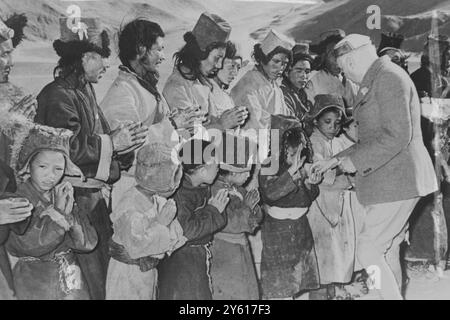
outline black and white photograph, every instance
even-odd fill
[[[282,307],[306,306],[310,300],[450,300],[450,0],[0,0],[0,300],[108,300],[173,301],[170,310],[179,320],[185,317],[226,319],[235,316],[276,316]]]

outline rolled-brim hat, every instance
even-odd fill
[[[280,33],[275,30],[271,29],[267,35],[263,40],[261,43],[261,49],[265,55],[269,55],[272,51],[278,47],[281,47],[289,51],[291,51],[295,45],[295,41],[292,39]]]
[[[240,136],[229,134],[224,133],[220,144],[218,148],[219,154],[220,168],[229,171],[238,173],[251,171],[253,163],[256,158],[256,144],[252,143],[248,137]]]
[[[60,29],[61,35],[60,39],[54,41],[53,46],[57,54],[61,57],[69,57],[69,56],[78,58],[87,52],[95,52],[99,54],[103,57],[109,57],[111,51],[109,47],[110,43],[109,37],[107,31],[103,27],[99,19],[95,18],[82,17],[76,25],[71,19],[65,17],[60,19]]]
[[[183,173],[181,164],[173,161],[172,154],[172,146],[165,143],[155,142],[145,145],[136,153],[136,161],[135,178],[138,185],[144,189],[156,193],[164,193],[174,191],[179,186]]]
[[[372,43],[370,39],[370,37],[364,35],[356,34],[350,34],[337,43],[334,48],[335,56],[338,57],[342,56],[360,48],[368,45],[372,45]]]
[[[14,141],[11,160],[12,166],[15,170],[18,177],[22,177],[29,173],[29,165],[32,158],[41,151],[49,150],[61,152],[64,156],[66,165],[64,175],[66,176],[79,177],[83,177],[82,171],[70,160],[70,139],[74,133],[69,130],[61,128],[54,128],[35,124],[22,138],[18,137]]]
[[[346,119],[346,114],[345,105],[342,97],[334,94],[319,94],[315,96],[315,101],[313,106],[307,114],[307,118],[312,119],[316,118],[320,114],[325,110],[332,108],[336,108],[340,110]]]
[[[203,12],[200,17],[193,29],[192,32],[201,50],[205,51],[207,47],[213,43],[219,42],[224,43],[228,41],[231,31],[231,26],[224,19],[217,15],[206,12]]]
[[[8,18],[4,21],[0,20],[0,43],[8,40],[12,40],[13,47],[16,48],[22,41],[24,37],[24,29],[27,24],[27,17],[23,14],[13,14]]]

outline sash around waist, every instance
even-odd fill
[[[234,244],[245,245],[248,243],[247,240],[246,235],[243,233],[234,234],[230,233],[222,232],[220,232],[214,235],[215,239],[217,239],[232,243]]]
[[[266,208],[267,212],[272,218],[282,220],[287,219],[296,220],[300,218],[305,214],[308,212],[309,208],[300,208],[298,207],[284,208],[266,205]]]

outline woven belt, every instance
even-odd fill
[[[134,259],[131,258],[125,248],[125,247],[117,243],[110,239],[109,244],[109,255],[114,259],[122,263],[130,265],[135,265],[139,266],[141,272],[146,272],[153,269],[157,266],[159,262],[159,258],[154,258],[150,256]]]

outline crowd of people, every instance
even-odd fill
[[[35,98],[8,81],[14,48],[22,41],[26,17],[16,14],[0,24],[0,299],[53,299],[220,300],[295,299],[308,292],[310,299],[353,299],[367,293],[374,274],[381,285],[370,286],[383,299],[402,299],[403,279],[399,247],[407,238],[411,213],[420,217],[411,226],[410,246],[406,255],[409,261],[436,262],[435,228],[427,223],[435,212],[433,196],[445,181],[435,174],[434,161],[446,166],[446,160],[432,158],[434,129],[421,118],[421,99],[448,93],[447,71],[449,65],[450,39],[430,36],[422,60],[422,67],[410,77],[400,35],[384,34],[378,51],[369,37],[336,29],[323,32],[319,44],[299,43],[273,29],[254,47],[252,65],[243,60],[237,45],[229,40],[232,25],[217,15],[203,12],[191,31],[184,34],[185,45],[174,54],[174,70],[160,91],[159,68],[165,61],[164,32],[158,23],[139,18],[124,25],[118,33],[119,72],[102,101],[98,102],[93,85],[99,82],[106,70],[111,52],[109,36],[96,18],[82,17],[78,27],[70,30],[67,18],[60,18],[61,37],[52,44],[59,57],[52,80]],[[439,260],[445,260],[448,237],[443,217],[444,238]],[[438,59],[430,59],[427,48],[437,43],[440,50]],[[434,76],[439,78],[439,93],[433,85]],[[437,72],[434,62],[443,60]]]

